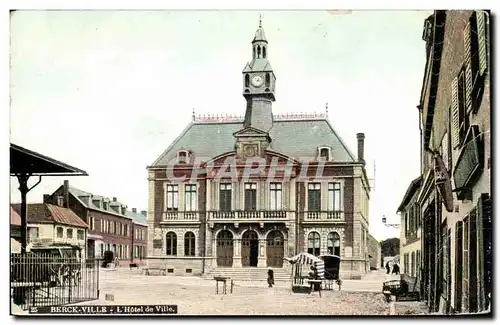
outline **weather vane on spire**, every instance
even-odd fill
[[[259,14],[259,28],[262,28],[262,14]]]

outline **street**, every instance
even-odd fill
[[[277,282],[273,288],[268,288],[265,281],[241,282],[236,282],[232,294],[215,294],[215,284],[214,280],[195,277],[167,276],[146,276],[141,274],[139,270],[118,269],[114,271],[100,271],[100,300],[78,304],[81,305],[102,305],[109,304],[118,305],[169,304],[178,305],[178,315],[390,315],[390,304],[386,302],[381,292],[382,282],[388,279],[396,279],[396,275],[387,275],[381,271],[375,271],[366,276],[364,280],[344,280],[341,292],[336,285],[334,291],[322,291],[322,298],[315,291],[310,295],[291,292],[290,282]],[[107,296],[114,301],[106,300]]]

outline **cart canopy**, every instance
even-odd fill
[[[292,264],[310,265],[314,265],[316,268],[319,278],[323,279],[324,277],[324,271],[325,267],[324,265],[324,261],[320,258],[308,253],[303,252],[290,258],[284,258],[287,260]]]

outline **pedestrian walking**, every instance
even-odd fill
[[[268,270],[268,279],[267,277],[268,287],[271,288],[272,288],[272,287],[274,283],[274,273],[272,269],[270,267]]]
[[[389,262],[387,262],[385,268],[386,266],[387,274],[390,274],[390,267]]]
[[[400,275],[399,274],[400,272],[399,267],[399,266],[396,262],[393,266],[393,269],[392,274]]]

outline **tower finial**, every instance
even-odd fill
[[[262,28],[262,14],[259,14],[259,28]]]
[[[195,121],[196,117],[195,112],[195,108],[193,108],[192,113],[192,120]]]
[[[325,112],[327,119],[328,117],[328,102],[326,102]]]

